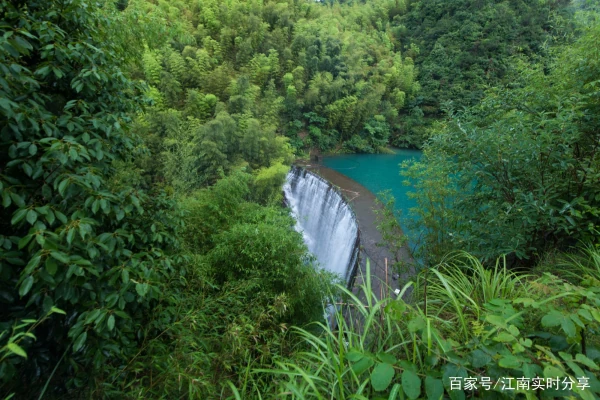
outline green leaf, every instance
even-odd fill
[[[100,204],[98,199],[96,199],[92,204],[92,211],[95,215],[97,213],[100,207]]]
[[[534,299],[530,298],[518,298],[514,300],[513,301],[514,304],[518,304],[520,303],[524,305],[525,307],[530,306],[535,304],[536,302]]]
[[[102,310],[100,309],[95,309],[91,311],[87,314],[84,324],[89,324],[93,322],[101,314]]]
[[[427,356],[426,356],[424,362],[425,360],[425,365],[429,367],[433,367],[437,365],[440,360],[440,358],[438,355],[432,354]]]
[[[54,276],[56,273],[58,268],[58,264],[56,262],[54,258],[48,257],[46,260],[45,265],[46,271],[52,276]]]
[[[390,302],[385,308],[385,310],[386,314],[390,316],[392,319],[397,320],[401,320],[403,317],[403,315],[406,310],[406,304],[400,299],[398,299],[398,300]]]
[[[69,265],[66,275],[66,278],[69,279],[74,273],[77,267],[77,265],[73,264],[71,265]]]
[[[33,234],[29,234],[19,240],[18,244],[18,248],[19,250],[25,247],[30,242],[34,235]]]
[[[105,301],[106,305],[106,307],[110,308],[114,307],[114,306],[118,300],[119,296],[119,294],[115,292],[113,292],[113,293],[106,297]]]
[[[509,356],[504,356],[498,361],[498,365],[504,368],[507,368],[512,369],[520,367],[522,363],[522,361],[518,359],[518,358],[514,356],[508,355]]]
[[[385,363],[392,364],[392,365],[396,363],[397,360],[396,357],[391,354],[382,352],[381,352],[377,354],[377,358],[381,361]]]
[[[50,310],[49,313],[49,314],[53,314],[54,313],[66,315],[66,312],[61,309],[57,308],[53,306]]]
[[[563,318],[563,320],[561,324],[561,327],[568,337],[574,337],[576,334],[576,328],[575,324],[571,320],[567,318]]]
[[[65,254],[61,252],[53,251],[50,254],[51,256],[60,262],[67,264],[70,262],[70,258]]]
[[[56,78],[59,79],[63,77],[64,75],[62,71],[60,69],[53,67],[52,69]]]
[[[25,351],[18,345],[15,343],[8,343],[6,346],[10,352],[11,351],[14,355],[15,354],[24,358],[27,359],[27,355]]]
[[[586,376],[586,374],[578,365],[571,361],[566,361],[565,363],[566,363],[576,375],[575,376],[579,377]]]
[[[122,311],[117,310],[113,313],[121,318],[127,319],[131,319],[131,317],[129,315]]]
[[[541,371],[541,367],[540,369],[539,366],[530,364],[525,362],[522,366],[523,376],[529,378],[533,378],[539,375],[539,371]]]
[[[434,378],[434,377],[427,375],[425,379],[425,389],[427,396],[428,400],[438,400],[442,399],[444,393],[444,389],[442,380]]]
[[[64,224],[66,224],[68,220],[67,221],[67,217],[61,212],[56,210],[54,210],[56,218]]]
[[[358,375],[362,374],[364,372],[374,365],[374,362],[372,358],[368,357],[364,357],[356,363],[352,365],[352,369],[355,374]]]
[[[597,370],[599,369],[598,365],[592,360],[586,356],[582,354],[576,354],[575,359],[578,362],[590,368],[590,369]]]
[[[10,194],[12,200],[17,206],[18,207],[24,207],[25,205],[25,203],[22,197],[16,193],[12,192]]]
[[[24,270],[24,273],[27,274],[31,274],[33,271],[39,264],[41,260],[41,255],[37,255],[37,256],[31,258]]]
[[[509,325],[508,330],[509,333],[514,336],[519,336],[520,332],[518,328],[514,325]]]
[[[121,273],[122,282],[124,283],[124,284],[129,282],[129,272],[127,269],[123,269]],[[350,361],[355,361],[348,357],[347,357]]]
[[[591,314],[588,310],[584,309],[580,309],[579,308],[578,313],[580,316],[588,321],[593,321],[593,318]]]
[[[27,176],[31,176],[33,172],[31,165],[28,165],[30,164],[26,162],[22,164],[22,166],[23,170]]]
[[[543,374],[545,378],[551,378],[562,377],[566,374],[562,370],[556,367],[549,365],[544,368]]]
[[[14,107],[18,106],[13,102],[9,100],[6,98],[0,98],[0,107],[10,111],[11,110],[11,106]]]
[[[424,319],[419,316],[415,318],[411,320],[410,320],[407,326],[409,332],[414,333],[426,327],[426,323]]]
[[[356,350],[352,349],[346,354],[346,358],[350,361],[352,362],[356,362],[358,361],[364,357],[364,354]],[[123,281],[124,283],[128,282],[129,275],[126,269],[125,268],[122,272],[123,276]],[[125,276],[126,271],[127,272],[127,276],[125,278]]]
[[[564,315],[560,312],[556,310],[552,310],[542,318],[541,322],[543,327],[554,327],[560,325],[564,318]]]
[[[36,211],[32,209],[30,209],[27,213],[26,218],[28,222],[32,225],[34,224],[37,220],[38,215]]]
[[[574,391],[578,393],[581,396],[582,400],[595,400],[599,399],[590,391],[576,386],[574,387]]]
[[[114,315],[111,314],[108,319],[107,322],[107,326],[110,331],[112,331],[114,329],[115,323],[115,319]]]
[[[410,370],[405,369],[402,374],[402,386],[406,395],[411,399],[416,399],[420,396],[421,390],[421,380],[416,373]]]
[[[494,339],[494,340],[499,342],[504,343],[512,342],[516,340],[515,337],[507,332],[500,332]]]
[[[384,363],[377,363],[371,374],[371,382],[372,386],[375,391],[382,391],[386,389],[390,384],[393,378],[395,373],[394,368],[390,364]]]
[[[31,144],[29,147],[29,153],[32,157],[33,156],[37,153],[37,146],[35,144]]]
[[[24,219],[27,214],[28,210],[26,209],[19,209],[13,216],[11,220],[11,224],[14,225]]]
[[[46,65],[38,69],[34,72],[35,75],[39,75],[43,77],[44,76],[48,74],[50,70],[50,66]]]
[[[481,350],[477,349],[471,353],[472,363],[473,367],[476,368],[481,368],[488,364],[490,362],[492,358],[487,354]]]
[[[442,381],[444,386],[450,395],[451,399],[464,399],[465,397],[464,392],[455,390],[451,390],[451,378],[464,378],[468,377],[466,369],[462,366],[457,365],[453,363],[449,363],[442,367],[443,373],[443,379]]]
[[[485,319],[486,319],[486,321],[494,325],[502,328],[507,329],[506,319],[502,317],[497,315],[487,315]]]
[[[46,217],[47,222],[51,225],[54,223],[55,219],[55,215],[53,211],[51,210],[49,210],[45,217]]]
[[[71,245],[75,235],[75,229],[71,227],[68,231],[66,236],[67,242],[70,246]]]
[[[33,276],[28,276],[28,277],[24,279],[19,288],[19,294],[21,298],[27,294],[33,286],[34,280]]]
[[[87,337],[87,332],[84,332],[80,334],[74,342],[73,346],[73,350],[76,352],[80,350],[82,348],[86,341]]]
[[[2,204],[5,208],[9,207],[12,201],[11,200],[9,192],[5,191],[2,191]]]
[[[65,179],[58,185],[58,191],[60,195],[64,197],[64,193],[66,190],[67,186],[69,182],[69,178]]]
[[[47,214],[50,210],[48,205],[41,207],[36,207],[35,210],[38,214],[43,215],[47,215]]]
[[[147,293],[149,289],[149,285],[146,283],[140,283],[136,284],[136,291],[139,295],[140,297],[144,297]]]

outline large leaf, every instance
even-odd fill
[[[407,396],[411,399],[416,399],[420,396],[421,390],[421,380],[417,374],[409,369],[405,369],[402,374],[402,385],[403,389]]]
[[[377,363],[371,374],[371,382],[372,386],[375,391],[382,391],[386,389],[390,384],[394,376],[395,372],[394,368],[390,364],[384,363]]]
[[[442,380],[433,377],[428,374],[425,379],[425,389],[427,396],[428,400],[438,400],[442,399],[444,393],[444,389]]]

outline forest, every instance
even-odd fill
[[[0,0],[0,395],[4,399],[335,399],[600,398],[600,8],[595,0],[35,0]],[[284,203],[282,188],[291,164],[315,154],[388,153],[395,148],[422,148],[422,160],[403,165],[403,177],[416,184],[412,195],[417,205],[405,219],[422,231],[416,258],[422,261],[397,298],[377,298],[367,274],[360,297],[316,264]],[[351,318],[336,313],[334,326],[324,321],[324,305],[342,298]]]

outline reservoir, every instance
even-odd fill
[[[407,160],[420,160],[422,152],[418,150],[404,149],[393,149],[396,154],[349,154],[330,156],[325,157],[323,161],[324,165],[348,177],[362,185],[376,195],[385,190],[389,190],[396,200],[396,209],[400,211],[403,220],[409,216],[409,209],[416,206],[416,201],[407,197],[407,192],[415,190],[413,186],[406,186],[402,183],[408,179],[400,175],[400,164]],[[414,232],[408,232],[406,225],[402,220],[401,222],[404,232],[408,235],[410,244],[415,243]]]

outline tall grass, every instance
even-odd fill
[[[583,276],[588,276],[600,281],[600,249],[597,245],[591,244],[585,244],[578,249],[579,251],[574,254],[566,255],[558,261],[557,265],[559,268],[559,275],[567,279],[572,282],[578,282]]]
[[[336,314],[336,330],[324,324],[317,324],[320,329],[316,332],[296,327],[292,329],[302,345],[292,357],[276,360],[276,368],[256,368],[247,376],[248,380],[233,398],[257,398],[268,393],[270,398],[301,399],[371,399],[380,394],[373,390],[368,369],[357,368],[348,355],[353,353],[366,354],[377,360],[390,356],[399,361],[393,365],[396,370],[405,370],[410,364],[420,376],[426,376],[437,362],[451,362],[445,353],[449,347],[441,332],[445,331],[449,337],[464,343],[471,338],[471,323],[478,320],[485,309],[486,304],[495,299],[513,299],[527,291],[526,287],[529,276],[518,274],[507,269],[505,260],[501,259],[491,268],[486,268],[480,261],[466,253],[455,253],[446,257],[442,263],[419,274],[415,279],[415,304],[409,305],[400,300],[414,283],[409,281],[402,289],[397,299],[388,298],[378,299],[372,288],[369,263],[358,295],[340,286],[348,301]],[[395,398],[399,387],[389,387],[390,398]]]
[[[458,332],[458,339],[468,340],[472,333],[471,322],[479,320],[484,305],[494,299],[512,299],[518,297],[526,291],[525,284],[530,276],[516,273],[507,269],[505,257],[497,259],[493,268],[487,268],[476,258],[466,252],[456,252],[447,256],[437,266],[423,270],[417,277],[416,291],[417,304],[425,314],[443,322],[450,331]]]

